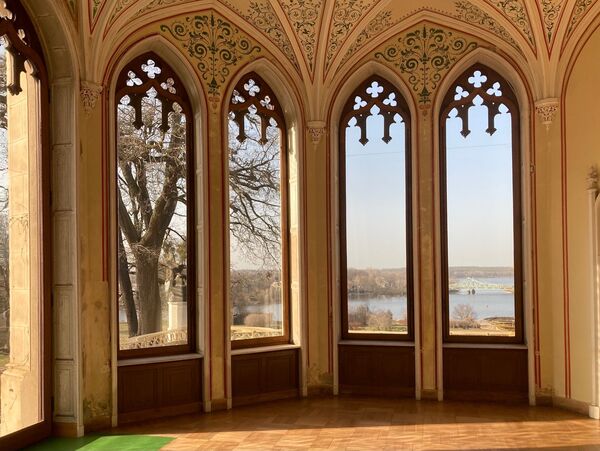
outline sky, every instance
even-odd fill
[[[496,117],[496,133],[490,137],[487,133],[487,107],[474,105],[469,111],[471,133],[466,139],[459,134],[463,123],[456,117],[447,120],[447,173],[449,266],[513,266],[512,177],[510,114],[506,112]],[[405,157],[405,129],[402,123],[393,125],[391,130],[392,140],[388,145],[383,142],[383,118],[379,115],[368,118],[369,143],[365,146],[359,143],[360,131],[355,125],[346,129],[347,153],[346,162],[347,263],[349,268],[400,268],[406,266],[406,226],[405,221],[406,201],[404,161]]]

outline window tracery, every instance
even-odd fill
[[[232,308],[231,340],[234,347],[245,347],[288,342],[290,335],[290,308],[288,204],[288,158],[286,148],[286,128],[283,111],[274,93],[266,82],[257,74],[252,72],[242,77],[233,90],[230,101],[228,118],[229,168],[230,297]]]
[[[373,76],[366,80],[350,95],[343,111],[340,126],[339,174],[340,182],[340,242],[342,338],[384,340],[410,340],[413,336],[411,178],[410,115],[408,106],[398,89],[381,77]],[[381,141],[373,138],[381,137]]]
[[[172,69],[155,53],[147,53],[132,60],[120,73],[117,79],[117,147],[116,176],[117,180],[118,256],[119,349],[122,357],[130,357],[138,355],[186,352],[194,349],[195,274],[194,205],[194,171],[192,145],[192,109],[181,81]]]
[[[478,342],[521,342],[523,338],[523,326],[520,167],[520,131],[518,102],[512,88],[498,73],[478,63],[463,73],[446,93],[440,115],[440,171],[442,231],[442,273],[444,324],[444,340],[449,341]]]

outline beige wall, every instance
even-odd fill
[[[570,346],[571,350],[570,365],[572,398],[586,402],[592,402],[592,325],[593,309],[591,295],[590,237],[588,230],[589,207],[587,189],[587,175],[592,165],[600,166],[600,109],[598,105],[600,80],[600,64],[598,58],[600,54],[600,30],[596,30],[582,50],[575,64],[565,92],[564,145],[564,167],[563,178],[565,183],[566,195],[563,207],[566,213],[567,239],[568,296],[570,325]]]
[[[195,11],[188,14],[149,23],[120,40],[108,35],[109,46],[86,55],[100,67],[92,77],[105,86],[102,96],[89,115],[82,113],[78,116],[80,137],[78,198],[81,263],[79,269],[80,293],[83,420],[88,430],[109,424],[114,411],[111,369],[115,367],[111,329],[114,307],[111,260],[110,237],[102,235],[114,220],[102,182],[108,171],[111,147],[106,127],[111,127],[108,110],[113,71],[119,56],[141,41],[159,35],[168,40],[176,58],[187,59],[187,65],[196,69],[180,76],[196,80],[209,104],[203,122],[207,127],[204,170],[206,187],[204,211],[212,212],[204,227],[210,258],[204,267],[210,314],[202,328],[212,327],[211,345],[204,350],[210,361],[207,392],[211,400],[222,406],[231,395],[228,390],[227,318],[224,314],[226,284],[223,223],[224,200],[222,120],[228,85],[256,59],[267,58],[283,75],[285,87],[299,104],[299,131],[304,132],[308,121],[338,120],[328,114],[344,80],[364,64],[376,61],[403,80],[416,112],[413,123],[419,196],[414,207],[417,230],[415,256],[420,255],[421,324],[423,341],[420,348],[423,361],[422,388],[428,396],[436,396],[442,381],[436,381],[436,309],[438,304],[436,251],[435,180],[437,114],[434,101],[440,94],[437,86],[427,86],[432,94],[429,103],[420,103],[420,87],[410,83],[411,74],[403,73],[395,63],[376,56],[378,52],[397,42],[406,32],[391,35],[323,85],[298,75],[288,62],[276,57],[278,49],[259,38],[254,29],[244,34],[258,50],[232,63],[218,93],[211,92],[195,57],[191,56],[184,42],[175,39],[160,26],[171,25],[178,19],[209,12]],[[597,56],[600,52],[600,32],[596,32],[582,51],[564,93],[564,107],[547,130],[539,119],[525,118],[524,123],[532,122],[530,154],[535,180],[532,210],[526,212],[537,260],[530,283],[537,281],[539,312],[533,312],[537,325],[529,324],[532,340],[539,340],[539,371],[537,395],[564,397],[587,403],[591,401],[591,337],[588,251],[586,174],[591,164],[600,164],[600,109],[596,107],[600,72]],[[306,133],[306,147],[299,149],[304,167],[299,172],[299,186],[305,186],[300,235],[306,237],[301,253],[306,257],[298,271],[307,282],[298,288],[305,292],[296,299],[306,302],[307,318],[296,325],[307,341],[305,349],[308,393],[329,392],[333,389],[336,339],[333,329],[336,298],[333,243],[334,207],[331,196],[336,182],[330,171],[336,149],[327,134],[314,146]],[[545,97],[540,86],[546,76],[538,65],[513,61],[483,38],[451,29],[453,35],[463,38],[473,47],[454,58],[441,75],[445,76],[476,48],[484,47],[520,71],[518,76],[526,88],[527,110],[534,115],[534,101]],[[326,131],[331,132],[336,126],[326,121]],[[568,287],[563,269],[568,265]],[[570,320],[565,328],[565,310]],[[565,349],[565,336],[571,344]],[[421,21],[413,29],[422,28]]]

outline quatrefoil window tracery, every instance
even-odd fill
[[[466,138],[471,132],[469,125],[469,109],[472,107],[486,106],[488,114],[488,123],[485,131],[492,136],[497,131],[495,124],[496,116],[500,114],[505,114],[510,112],[510,108],[504,103],[502,85],[496,74],[489,75],[476,68],[470,75],[463,75],[462,79],[458,81],[452,94],[451,100],[446,100],[450,104],[448,110],[448,117],[453,118],[458,117],[462,123],[461,135]],[[468,91],[463,88],[465,82],[473,87]]]
[[[7,7],[6,1],[2,0],[0,0],[0,18],[5,19],[12,20],[14,16],[12,11]]]
[[[41,45],[27,13],[19,1],[12,1],[0,0],[0,21],[2,30],[0,34],[2,41],[1,45],[12,56],[12,64],[6,69],[11,72],[8,78],[7,90],[13,95],[17,95],[22,92],[21,81],[21,74],[26,73],[39,80],[41,76],[46,76]]]
[[[480,88],[487,80],[487,76],[483,74],[482,75],[482,71],[476,70],[471,77],[468,78],[468,82],[476,88]]]
[[[244,88],[248,93],[250,96],[254,97],[260,92],[260,88],[253,79],[249,79],[247,83],[244,84]]]
[[[176,82],[172,79],[174,78],[169,77],[165,82],[161,83],[161,87],[165,90],[171,93],[171,94],[175,94],[176,92],[176,88],[174,87],[175,83]]]
[[[372,98],[377,98],[382,93],[384,89],[377,81],[373,81],[370,86],[366,89],[367,94],[371,95]]]
[[[155,79],[157,75],[160,75],[162,71],[160,67],[157,66],[154,60],[150,59],[146,62],[146,63],[142,65],[142,69],[147,75],[150,79]]]
[[[136,75],[136,73],[130,70],[128,73],[128,78],[130,79],[126,81],[127,85],[131,87],[135,85],[136,86],[141,86],[143,83],[141,79]]]
[[[177,87],[180,82],[172,70],[154,54],[145,54],[135,59],[124,69],[119,77],[120,83],[118,98],[120,104],[133,108],[134,114],[133,126],[139,129],[144,126],[142,109],[150,105],[156,108],[162,116],[161,123],[161,130],[166,133],[170,127],[170,113],[185,112],[182,106],[188,99],[180,96]]]
[[[408,114],[406,105],[400,105],[401,98],[398,97],[397,92],[389,83],[381,79],[372,79],[364,83],[361,87],[357,89],[348,102],[346,108],[347,111],[346,116],[348,120],[345,126],[355,126],[359,128],[361,132],[359,142],[365,146],[369,141],[367,126],[367,117],[381,115],[384,121],[382,140],[386,143],[391,142],[390,128],[392,124],[404,121],[404,115]]]
[[[260,121],[260,136],[259,143],[266,144],[268,140],[267,133],[268,126],[284,128],[283,114],[275,96],[266,83],[255,72],[247,75],[239,81],[232,93],[230,104],[229,119],[237,124],[238,130],[237,141],[244,142],[247,138],[245,127],[246,125],[247,115],[255,115],[259,117]]]

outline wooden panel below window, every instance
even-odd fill
[[[236,406],[266,401],[295,397],[299,396],[299,353],[298,349],[236,355],[232,355],[232,383],[233,405]]]
[[[340,394],[354,394],[388,396],[415,397],[415,355],[413,346],[339,345],[339,378]]]
[[[201,412],[202,406],[201,392],[202,382],[202,359],[197,359],[180,361],[124,366],[118,367],[118,404],[119,424],[124,423],[187,413]]]
[[[528,400],[528,372],[527,349],[460,348],[444,348],[443,352],[444,394],[444,399],[463,400],[501,401],[518,402]]]

